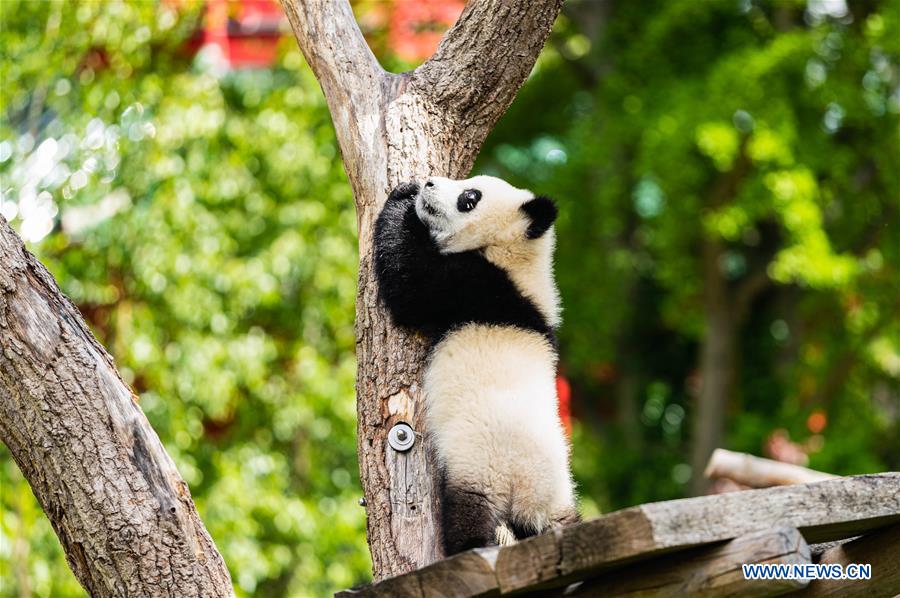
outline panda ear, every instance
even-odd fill
[[[524,203],[520,208],[526,215],[529,219],[530,223],[526,231],[526,237],[533,240],[541,237],[553,224],[558,214],[558,210],[555,201],[545,196],[538,196]]]

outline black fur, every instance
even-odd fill
[[[461,212],[468,212],[472,210],[476,207],[482,196],[481,191],[476,189],[470,189],[462,192],[457,199],[457,209]]]
[[[531,239],[536,239],[542,236],[550,227],[555,222],[558,212],[557,206],[553,200],[547,197],[542,196],[538,196],[522,205],[520,209],[526,213],[531,221],[531,223],[525,234]]]
[[[442,254],[415,212],[415,198],[420,190],[416,184],[408,183],[399,186],[392,191],[375,224],[374,245],[374,266],[379,285],[379,295],[397,324],[418,330],[435,342],[452,330],[468,323],[514,326],[544,334],[556,348],[553,330],[534,304],[520,293],[505,271],[490,262],[478,251]],[[501,517],[508,511],[491,504],[485,495],[450,484],[445,471],[441,473],[443,542],[447,556],[472,548],[496,544],[496,529]],[[530,217],[529,238],[539,238],[552,224],[557,211],[551,199],[535,198],[520,208]],[[517,526],[513,532],[520,538],[535,534]]]
[[[393,190],[375,224],[375,239],[374,265],[379,284],[379,294],[397,324],[418,330],[435,342],[449,331],[468,323],[507,325],[535,331],[555,341],[553,331],[535,305],[521,294],[504,270],[489,262],[478,250],[447,254],[442,254],[415,212],[415,199],[419,186],[410,183],[399,186]],[[546,219],[546,208],[531,208],[543,223]]]
[[[516,522],[517,521],[509,520],[508,524],[517,540],[521,540],[537,535],[539,532],[532,529],[524,526]]]
[[[484,494],[480,494],[471,490],[453,486],[447,483],[445,478],[442,487],[442,502],[441,509],[443,544],[446,557],[467,550],[496,544],[495,533],[498,522],[497,511]]]

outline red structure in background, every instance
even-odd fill
[[[566,431],[567,435],[571,437],[571,394],[572,396],[571,387],[568,381],[562,374],[558,374],[556,380],[556,384],[558,400],[558,413]]]
[[[206,16],[204,30],[204,45],[216,45],[221,49],[223,57],[227,60],[232,68],[263,68],[271,66],[277,58],[277,48],[281,33],[282,22],[285,18],[283,10],[275,0],[208,0],[206,7]]]
[[[416,63],[426,59],[432,55],[446,30],[456,22],[465,5],[464,0],[353,0],[353,7],[367,39],[376,52],[387,52],[404,61]]]
[[[397,1],[392,5],[388,23],[388,43],[391,48],[401,59],[415,61],[426,59],[434,52],[446,30],[456,22],[466,3],[461,0],[419,0],[415,1]]]
[[[279,39],[287,29],[284,12],[277,0],[206,0],[204,7],[204,25],[187,44],[185,50],[192,56],[203,46],[212,45],[217,47],[230,68],[266,68],[275,64]],[[417,62],[430,57],[447,29],[455,23],[465,6],[464,0],[378,0],[374,2],[360,0],[353,5],[363,21],[369,21],[374,29],[385,33],[388,48],[402,60]],[[174,6],[182,5],[186,0],[162,0]]]
[[[201,47],[209,45],[216,46],[230,68],[237,69],[248,68],[268,68],[276,62],[278,44],[286,23],[284,11],[276,0],[208,0],[205,4],[203,26],[188,43],[186,49],[190,55],[196,54]],[[179,4],[180,0],[167,0],[173,4]]]

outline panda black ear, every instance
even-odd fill
[[[558,210],[555,201],[545,196],[538,196],[524,203],[520,208],[525,213],[529,219],[530,223],[526,231],[527,238],[534,239],[540,238],[553,224],[558,214]]]

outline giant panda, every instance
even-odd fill
[[[555,379],[557,361],[555,330],[560,323],[559,298],[553,275],[556,203],[494,177],[478,176],[460,181],[433,176],[422,182],[402,184],[390,193],[374,227],[374,266],[381,298],[396,324],[424,333],[432,343],[423,380],[426,423],[441,472],[443,545],[447,556],[472,548],[509,543],[579,519],[569,463],[569,447],[558,413]]]

